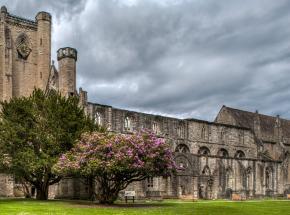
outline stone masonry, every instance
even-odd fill
[[[30,20],[13,15],[3,5],[0,15],[0,100],[8,100],[13,97],[26,96],[30,95],[34,88],[59,90],[64,96],[79,96],[81,105],[89,116],[93,118],[97,124],[105,127],[112,132],[128,134],[144,128],[151,129],[161,138],[165,139],[175,153],[175,162],[184,169],[168,177],[149,178],[143,181],[131,184],[126,190],[136,191],[138,198],[184,198],[189,199],[198,198],[205,199],[232,198],[234,193],[242,198],[253,198],[269,196],[283,196],[290,192],[289,156],[290,144],[290,120],[264,115],[257,112],[250,112],[223,106],[214,122],[192,119],[179,119],[119,109],[110,106],[88,102],[87,92],[80,89],[77,93],[76,86],[76,72],[77,50],[69,47],[62,48],[57,51],[58,69],[51,61],[51,27],[52,19],[51,15],[45,12],[39,12],[34,20]],[[88,182],[83,179],[67,177],[57,184],[50,187],[50,198],[88,198],[89,192]],[[11,175],[0,174],[0,196],[17,196],[17,184]]]

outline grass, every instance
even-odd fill
[[[59,201],[55,200],[47,201],[42,201],[18,199],[5,199],[0,201],[0,215],[93,215],[134,215],[194,215],[290,215],[290,201],[269,200],[263,201],[229,202],[231,201],[209,201],[191,202],[179,201],[149,202],[125,205],[127,204],[121,203],[112,206],[103,206],[94,204],[89,202],[79,201]]]

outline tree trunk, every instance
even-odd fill
[[[44,186],[45,185],[41,186],[38,188],[37,189],[36,199],[39,200],[47,200],[48,198],[48,185]]]
[[[97,188],[97,198],[100,204],[110,204],[108,205],[115,204],[113,203],[117,200],[120,189],[113,185],[117,185],[104,178],[101,180],[96,180],[98,181]]]
[[[31,197],[30,186],[27,184],[28,183],[23,180],[21,180],[21,183],[25,198],[31,198],[32,196]]]
[[[115,204],[113,203],[117,200],[118,196],[118,193],[117,195],[112,193],[107,193],[109,194],[105,194],[99,195],[99,198],[98,199],[100,204],[110,204],[108,205]]]

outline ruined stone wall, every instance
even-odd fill
[[[230,157],[235,157],[237,151],[239,150],[243,151],[248,158],[257,158],[257,146],[254,139],[254,134],[248,129],[243,129],[229,125],[223,125],[214,123],[210,123],[205,121],[195,121],[193,120],[188,122],[188,142],[190,146],[191,152],[194,154],[198,154],[199,148],[203,146],[209,148],[211,155],[218,155],[220,149],[226,149]]]
[[[87,110],[88,114],[90,114],[92,118],[97,119],[97,115],[101,118],[100,125],[107,127],[111,130],[117,132],[128,132],[137,131],[143,129],[153,129],[154,126],[158,135],[165,138],[170,139],[174,139],[178,140],[181,139],[185,139],[187,135],[186,132],[186,121],[179,119],[148,114],[125,110],[110,107],[112,106],[101,105],[89,103]],[[130,128],[124,128],[126,118],[128,118],[130,122]]]
[[[50,186],[49,190],[50,196],[51,198],[66,199],[86,199],[90,198],[90,194],[89,185],[86,179],[76,178],[71,177],[67,177],[63,179],[58,183],[52,186]]]
[[[283,180],[281,174],[282,169],[281,163],[274,161],[258,160],[258,146],[254,134],[250,129],[193,119],[188,120],[184,120],[142,113],[114,108],[110,106],[97,104],[88,103],[86,107],[87,113],[94,119],[96,123],[108,128],[110,131],[120,133],[130,133],[144,128],[153,130],[158,135],[170,143],[171,148],[175,153],[176,164],[185,169],[170,177],[159,177],[138,182],[133,183],[125,189],[128,190],[135,190],[137,194],[138,198],[156,198],[160,197],[181,198],[207,198],[211,199],[222,198],[230,198],[233,193],[239,194],[245,198],[252,198],[262,196],[282,195],[285,189]],[[266,170],[268,175],[266,180]],[[126,120],[129,120],[129,126]]]
[[[13,197],[14,195],[14,181],[12,176],[10,175],[8,175],[0,173],[0,197]]]

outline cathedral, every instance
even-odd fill
[[[2,5],[0,13],[0,100],[7,100],[11,98],[30,95],[34,88],[59,90],[63,96],[79,96],[80,104],[88,115],[92,117],[98,125],[106,127],[109,131],[127,134],[145,128],[153,130],[160,137],[167,141],[174,152],[176,164],[183,169],[167,177],[149,178],[143,181],[132,183],[125,190],[130,191],[135,191],[137,198],[142,199],[178,198],[185,199],[216,199],[221,198],[236,199],[244,199],[268,197],[282,197],[290,193],[290,168],[289,164],[290,136],[290,120],[284,119],[279,116],[270,116],[262,114],[257,111],[251,112],[223,106],[213,122],[205,121],[191,118],[187,119],[173,118],[121,109],[88,101],[86,91],[76,89],[76,72],[77,50],[69,47],[61,48],[57,51],[57,68],[51,60],[51,34],[52,16],[46,12],[40,12],[36,15],[35,20],[31,20],[13,15],[8,11],[6,7]],[[84,183],[84,179],[67,177],[50,187],[50,198],[72,198],[77,199],[88,198],[88,186]],[[14,180],[13,176],[0,173],[0,196],[13,197],[21,195],[19,189],[20,185]],[[124,191],[120,193],[120,197],[124,196]]]

